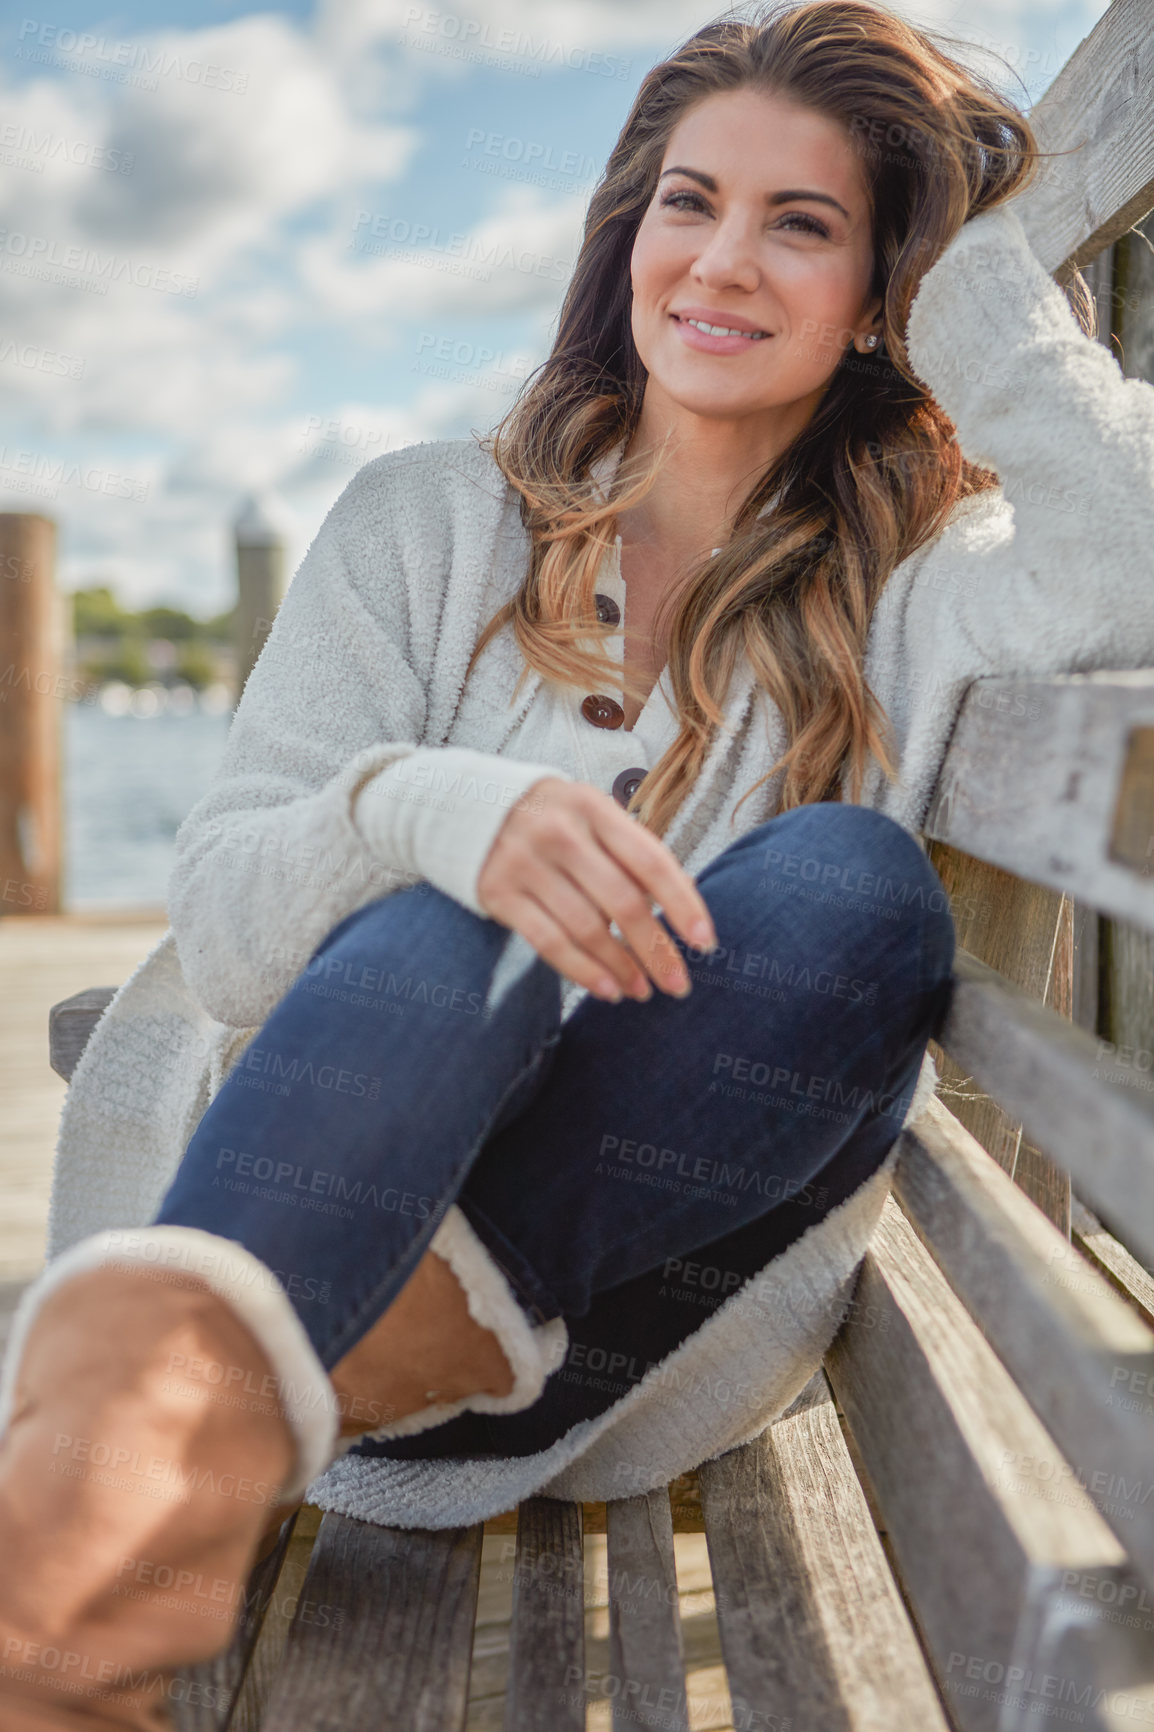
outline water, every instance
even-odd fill
[[[209,786],[221,756],[231,717],[228,713],[107,714],[96,702],[65,705],[64,728],[65,908],[84,909],[163,905],[175,856],[174,839],[180,822]]]

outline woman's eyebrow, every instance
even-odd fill
[[[821,203],[834,207],[849,221],[849,214],[841,204],[829,195],[809,189],[789,189],[766,195],[766,202],[772,206],[799,200],[807,200]],[[708,191],[716,193],[718,186],[715,178],[701,171],[682,166],[671,166],[659,175],[659,180],[670,174],[680,174],[698,182]]]

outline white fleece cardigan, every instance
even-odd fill
[[[167,1238],[185,1229],[146,1229],[200,1116],[238,1054],[337,921],[388,890],[423,875],[471,905],[477,871],[511,801],[553,763],[534,761],[536,674],[510,704],[521,660],[507,628],[464,679],[477,630],[523,581],[528,549],[514,493],[472,440],[424,444],[379,458],[358,471],[328,515],[295,577],[238,709],[217,781],[181,827],[170,899],[171,930],[116,995],[81,1059],[63,1110],[51,1213],[49,1279],[59,1279],[73,1257],[136,1256],[193,1266],[193,1241]],[[863,799],[916,833],[922,823],[962,694],[975,678],[1154,665],[1154,594],[1148,548],[1154,512],[1154,387],[1125,378],[1108,351],[1081,333],[1062,293],[1031,252],[1016,212],[1006,206],[969,221],[922,281],[908,324],[910,362],[955,424],[964,454],[996,470],[1002,485],[959,504],[940,534],[893,572],[874,614],[867,650],[867,677],[893,723],[901,758],[898,782],[871,775]],[[759,1432],[790,1402],[814,1371],[835,1329],[888,1186],[885,1169],[775,1260],[616,1404],[536,1456],[492,1461],[337,1459],[309,1493],[322,1506],[394,1525],[444,1526],[481,1520],[536,1492],[591,1501],[643,1491]],[[725,724],[665,840],[692,874],[772,811],[772,803],[734,805],[782,750],[782,720],[741,663],[729,690]],[[520,1406],[565,1353],[564,1326],[531,1332],[496,1268],[453,1208],[437,1232],[472,1298],[517,1358]],[[278,1282],[256,1304],[245,1297],[261,1280],[216,1239],[197,1265],[237,1304],[288,1379],[312,1352]],[[294,1405],[302,1483],[332,1457],[336,1424],[326,1380],[313,1355],[310,1394]],[[472,764],[477,780],[435,777]],[[933,1084],[927,1067],[915,1111]]]

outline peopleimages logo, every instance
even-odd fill
[[[499,64],[498,55],[508,62],[527,62],[532,76],[539,76],[541,66],[562,67],[591,72],[607,78],[626,79],[632,63],[621,57],[568,44],[546,36],[535,36],[509,26],[498,28],[489,21],[413,5],[407,6],[402,26],[402,38],[407,46],[426,48],[469,60],[487,59],[488,64]]]
[[[104,293],[108,283],[126,279],[136,286],[192,298],[198,294],[200,280],[153,264],[112,253],[104,255],[91,248],[74,243],[61,245],[57,240],[0,227],[0,252],[31,267],[50,267],[93,279]]]
[[[121,40],[115,41],[64,26],[25,18],[21,23],[15,57],[40,63],[71,59],[81,62],[77,70],[90,71],[83,61],[89,60],[98,76],[136,83],[142,88],[157,89],[157,77],[175,77],[184,82],[232,94],[242,94],[247,90],[248,74],[219,64],[182,56],[174,50]]]

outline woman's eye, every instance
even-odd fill
[[[814,234],[827,239],[830,233],[828,226],[819,218],[803,211],[789,211],[778,220],[778,226],[789,225],[797,232]],[[683,189],[665,192],[659,201],[662,208],[668,207],[684,211],[698,211],[707,210],[708,206],[700,193]]]
[[[683,190],[665,192],[660,201],[662,207],[670,206],[678,209],[703,208],[704,202],[699,193]]]
[[[830,231],[825,223],[806,212],[788,212],[780,219],[782,223],[791,222],[799,222],[802,226],[801,232],[808,232],[828,237]]]

